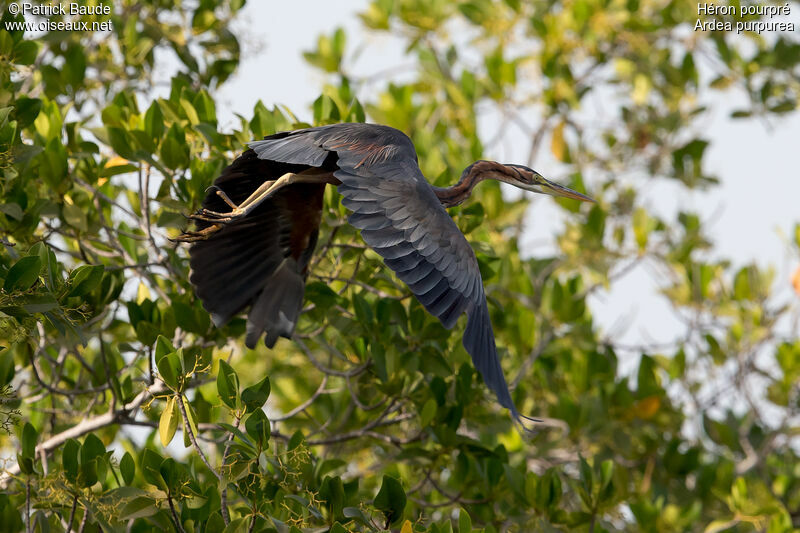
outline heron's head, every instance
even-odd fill
[[[575,199],[588,202],[595,202],[592,198],[547,180],[537,172],[525,166],[513,164],[501,164],[495,161],[479,160],[467,167],[463,172],[457,185],[447,188],[433,187],[434,192],[444,207],[453,207],[462,203],[470,194],[475,185],[484,180],[492,179],[508,183],[524,190],[549,195]]]
[[[547,180],[536,171],[526,166],[514,164],[501,165],[506,169],[501,173],[503,177],[497,176],[500,180],[515,186],[524,190],[553,196],[569,198],[589,202],[595,202],[592,198],[571,189]]]

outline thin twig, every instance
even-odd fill
[[[200,447],[195,436],[190,424],[181,393],[176,393],[176,399],[183,419],[185,431],[186,431],[195,449],[203,462],[212,473],[221,482],[223,482],[224,478],[221,473],[217,472],[211,465],[205,454]]]
[[[227,491],[228,487],[226,483],[223,482],[223,486],[221,492],[221,513],[226,526],[229,524],[230,520],[227,504]],[[220,470],[221,474],[225,466],[234,437],[234,432],[229,432],[223,453]],[[237,413],[235,420],[234,427],[238,429],[242,417]]]
[[[116,392],[113,386],[111,386],[111,372],[108,361],[104,343],[102,333],[98,331],[98,337],[101,356],[106,378],[111,394],[111,404],[110,411],[116,411],[117,397]]]
[[[78,501],[78,495],[76,494],[73,499],[73,501],[66,529],[66,532],[69,533],[72,531],[72,526],[74,519]]]
[[[255,509],[253,511],[253,517],[252,517],[248,531],[249,533],[253,533],[255,525],[257,516]]]
[[[84,510],[80,525],[79,524],[78,533],[83,533],[88,522],[88,516],[89,514],[88,507],[84,507]]]
[[[182,533],[186,533],[180,521],[174,506],[174,504],[171,496],[168,492],[167,497],[168,503],[175,527],[177,532]]]
[[[316,399],[319,395],[323,393],[328,379],[328,375],[324,373],[322,382],[318,388],[309,399],[283,415],[279,417],[272,418],[273,422],[283,421],[291,418],[308,408]]]
[[[28,475],[26,485],[26,529],[27,533],[32,533],[31,515],[30,510],[31,488],[30,477]]]
[[[547,331],[522,364],[519,369],[515,377],[510,384],[510,390],[515,390],[521,380],[533,364],[543,352],[552,340],[554,336],[553,331]]]

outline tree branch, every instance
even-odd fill
[[[154,385],[142,391],[130,402],[124,405],[119,409],[83,421],[51,437],[36,447],[36,453],[49,453],[71,438],[76,438],[117,422],[122,417],[139,408],[147,398],[163,392],[167,390],[163,383],[159,381]],[[20,473],[19,465],[17,464],[0,474],[0,488],[5,489],[13,478]]]

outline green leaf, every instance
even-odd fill
[[[220,397],[225,405],[232,409],[236,409],[239,398],[239,381],[238,376],[233,368],[224,360],[220,360],[217,378],[217,390]]]
[[[381,487],[374,501],[374,505],[377,509],[381,510],[386,518],[387,525],[395,523],[401,519],[406,505],[406,495],[400,482],[394,478],[384,474]]]
[[[289,440],[287,447],[288,450],[293,450],[305,442],[305,438],[301,430],[297,430],[292,436]]]
[[[219,426],[228,431],[232,433],[244,443],[248,447],[252,449],[251,451],[255,453],[255,445],[248,438],[246,434],[236,427],[232,425],[224,423],[220,423]]]
[[[472,533],[472,525],[471,518],[467,511],[462,507],[459,510],[459,533]]]
[[[420,417],[421,421],[420,423],[422,427],[427,427],[436,415],[438,404],[434,398],[429,398],[425,403],[420,413]]]
[[[200,121],[197,113],[193,106],[188,100],[181,98],[180,100],[180,104],[184,111],[191,125],[197,125]]]
[[[65,222],[71,226],[83,232],[88,232],[88,222],[86,212],[75,204],[64,204],[62,208],[62,212]]]
[[[314,119],[315,124],[323,124],[332,122],[336,122],[340,120],[340,115],[338,107],[334,101],[329,97],[325,95],[322,95],[313,103]]]
[[[207,123],[211,125],[215,125],[217,121],[216,117],[215,102],[205,89],[203,89],[197,93],[192,103],[194,108],[197,112],[199,119],[202,123]]]
[[[45,313],[59,307],[58,302],[52,294],[31,294],[23,297],[20,302],[21,307],[27,312],[32,314],[37,313]]]
[[[15,114],[19,129],[25,128],[32,124],[42,108],[42,101],[37,98],[29,98],[23,97],[17,99],[14,103],[16,109]]]
[[[182,376],[181,365],[181,355],[173,349],[172,345],[164,336],[159,335],[156,341],[155,360],[159,373],[165,384],[173,390],[178,391],[180,385],[179,381]]]
[[[141,321],[135,325],[135,328],[137,339],[144,344],[151,345],[156,341],[158,334],[158,330],[151,322]]]
[[[359,122],[361,123],[366,122],[366,115],[361,103],[356,99],[352,104],[348,112],[347,120],[353,122]]]
[[[91,459],[93,460],[81,461],[79,472],[78,481],[79,486],[85,488],[90,487],[97,483],[98,479],[98,463],[97,459]]]
[[[159,468],[159,472],[170,492],[172,492],[177,486],[180,480],[180,466],[173,458],[169,457],[164,459]]]
[[[81,447],[81,458],[82,462],[90,461],[90,460],[101,457],[106,453],[105,447],[100,439],[94,433],[89,433],[84,440],[84,442]]]
[[[186,331],[196,333],[201,333],[200,328],[195,319],[195,316],[193,308],[184,302],[174,301],[172,307],[175,317],[175,321],[178,327]]]
[[[126,485],[130,485],[133,481],[135,474],[135,462],[129,452],[126,452],[120,461],[119,467],[123,480]]]
[[[170,169],[175,169],[187,167],[189,163],[189,147],[186,142],[185,133],[177,124],[173,124],[162,141],[160,149],[161,157],[164,164]]]
[[[39,45],[36,41],[30,40],[22,40],[14,48],[13,59],[11,61],[19,65],[32,65],[35,61],[38,54]]]
[[[78,296],[82,296],[91,292],[94,288],[98,286],[102,279],[104,270],[103,265],[82,265],[71,272],[69,280],[72,288],[68,294],[69,297]]]
[[[68,480],[73,483],[77,482],[79,471],[79,459],[80,445],[76,439],[68,439],[65,443],[62,450],[62,464],[64,468],[65,474]]]
[[[155,515],[159,510],[156,502],[153,498],[141,496],[130,500],[122,509],[118,518],[121,521],[133,520],[139,518],[144,518]]]
[[[35,458],[35,450],[38,437],[38,433],[32,424],[26,422],[23,428],[21,440],[21,455],[26,458]]]
[[[558,504],[562,496],[562,486],[560,478],[554,469],[549,469],[540,477],[536,483],[534,494],[531,495],[536,508],[540,510],[554,510]],[[527,479],[526,481],[526,495],[528,494]],[[530,479],[534,479],[532,474],[529,473]]]
[[[116,153],[123,158],[127,160],[135,160],[136,156],[132,144],[134,138],[126,130],[119,127],[106,127],[109,143]]]
[[[337,518],[343,517],[342,510],[345,499],[345,493],[343,484],[341,478],[338,476],[333,477],[325,476],[319,490],[320,498],[326,502],[326,506],[330,517]]]
[[[15,367],[14,358],[11,352],[4,347],[0,347],[0,386],[10,383],[15,374]]]
[[[149,448],[145,448],[140,455],[141,467],[142,474],[145,480],[149,483],[165,490],[167,490],[160,472],[161,463],[164,461],[163,457]]]
[[[180,416],[174,396],[170,396],[162,412],[159,423],[159,434],[162,445],[165,447],[171,442],[176,432]]]
[[[186,420],[183,421],[184,425],[184,445],[187,449],[191,444],[191,440],[189,434],[190,429],[191,434],[196,436],[198,433],[196,417],[194,410],[186,397],[181,394],[181,400],[183,403],[186,414]],[[187,429],[186,424],[188,420],[189,427]]]
[[[346,529],[337,521],[331,527],[328,533],[348,533],[348,530]]]
[[[247,412],[253,412],[262,408],[268,399],[270,392],[270,384],[269,377],[265,376],[261,381],[256,384],[246,388],[242,391],[241,398]]]
[[[270,423],[264,412],[259,409],[250,415],[245,422],[245,429],[248,435],[263,448],[269,440],[271,431],[270,427]]]
[[[231,521],[222,531],[222,533],[242,533],[247,530],[248,522],[241,518],[238,518]]]
[[[164,125],[164,118],[159,104],[157,101],[153,101],[145,114],[144,123],[144,130],[153,140],[157,141],[161,139],[165,130]]]
[[[606,487],[610,482],[612,478],[614,469],[614,464],[612,460],[604,460],[601,464],[601,489]]]
[[[9,202],[11,203],[0,204],[0,212],[13,219],[19,221],[23,219],[24,213],[21,207],[17,203]]]
[[[40,256],[26,256],[18,260],[9,270],[4,283],[3,289],[8,292],[15,291],[25,291],[29,289],[38,278],[42,266]]]
[[[373,320],[373,316],[372,305],[360,294],[354,293],[352,299],[353,304],[357,319],[362,325],[368,326]]]
[[[168,354],[176,351],[171,342],[167,338],[162,335],[159,335],[156,341],[155,352],[154,357],[155,355],[156,360]]]
[[[17,454],[17,462],[20,469],[21,473],[28,475],[35,474],[34,463],[34,459],[29,457],[25,457],[20,454]]]

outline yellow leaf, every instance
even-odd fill
[[[161,415],[159,423],[159,434],[162,445],[166,447],[170,443],[176,432],[179,417],[177,404],[173,395],[168,400],[166,405]]]
[[[792,277],[792,284],[797,294],[800,295],[800,265],[795,271]]]
[[[401,533],[412,533],[412,525],[410,521],[411,520],[405,520],[401,529]]]
[[[614,60],[614,65],[616,72],[620,78],[626,79],[632,76],[636,69],[635,65],[632,61],[625,59],[621,59],[619,58]]]
[[[560,161],[566,162],[566,145],[564,137],[564,130],[565,122],[560,122],[553,131],[551,142],[551,150],[555,158]]]
[[[634,410],[637,417],[644,419],[648,419],[655,415],[660,407],[660,398],[657,396],[650,396],[641,400],[634,406]]]
[[[150,292],[147,287],[144,283],[140,282],[137,292],[137,296],[136,300],[137,304],[141,304],[144,300],[150,298]]]
[[[709,523],[704,530],[704,533],[718,533],[731,528],[737,524],[738,524],[740,520],[736,518],[729,520],[725,520],[721,519],[715,520]]]
[[[198,434],[196,422],[196,417],[193,409],[191,405],[186,397],[182,395],[182,400],[186,411],[187,417],[189,424],[189,428],[186,427],[186,420],[183,424],[184,438],[184,446],[188,448],[191,444],[191,441],[189,437],[189,430],[191,430],[193,436]]]
[[[128,160],[119,156],[115,156],[108,160],[104,166],[106,168],[125,165],[128,164]]]
[[[645,104],[651,88],[651,84],[649,78],[643,74],[637,74],[634,79],[634,84],[632,94],[632,98],[635,104],[640,105]]]

